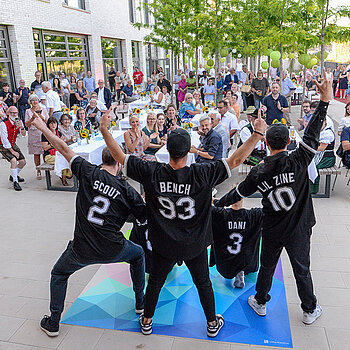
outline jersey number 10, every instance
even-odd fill
[[[279,211],[283,210],[288,211],[292,208],[296,200],[296,197],[292,188],[287,186],[279,188],[275,190],[270,192],[267,198],[270,200],[272,206],[275,211]]]

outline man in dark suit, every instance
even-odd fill
[[[111,91],[107,88],[104,85],[104,81],[101,79],[99,79],[98,82],[98,88],[94,90],[97,94],[98,96],[98,100],[103,103],[104,103],[108,110],[110,107],[112,102],[112,98]]]
[[[230,70],[230,74],[227,74],[224,81],[225,91],[231,90],[231,85],[235,83],[238,84],[239,80],[237,74],[236,76],[236,72],[234,68],[231,68]]]

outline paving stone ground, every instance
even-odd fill
[[[16,193],[8,181],[9,167],[5,160],[0,159],[0,201],[1,205],[0,254],[0,350],[61,349],[65,350],[94,349],[105,350],[115,348],[119,350],[144,349],[157,350],[176,350],[209,349],[222,350],[273,349],[273,348],[195,340],[154,335],[146,337],[140,334],[66,325],[62,325],[59,337],[50,339],[40,330],[38,322],[44,313],[48,313],[49,284],[50,270],[72,236],[74,221],[75,194],[47,191],[44,179],[40,181],[36,180],[32,156],[27,157],[28,164],[21,174],[26,180],[22,192]],[[325,313],[313,326],[304,326],[301,321],[302,315],[288,258],[283,254],[283,267],[294,348],[298,350],[344,350],[350,348],[350,189],[346,185],[345,171],[338,180],[330,199],[315,199],[314,204],[317,217],[317,224],[313,230],[311,259],[312,271],[316,293]],[[70,279],[66,304],[66,309],[72,304],[100,266],[90,266],[74,274]],[[340,119],[344,114],[344,104],[334,100],[329,109],[329,115],[335,120],[336,128]],[[234,171],[234,176],[219,187],[218,197],[229,190],[233,182],[238,182],[242,179]],[[247,199],[244,204],[248,207],[259,206],[261,202],[257,199]],[[19,146],[27,156],[27,139],[19,139]],[[299,107],[292,107],[292,118],[294,122],[299,114]]]

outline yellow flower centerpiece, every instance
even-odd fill
[[[286,125],[286,119],[284,118],[282,118],[280,122],[278,119],[274,119],[272,123],[272,124],[281,123],[285,125]]]
[[[147,103],[145,106],[146,111],[148,112],[148,111],[150,107]]]
[[[209,107],[207,106],[203,106],[202,110],[204,113],[208,113],[209,111]]]
[[[139,115],[141,113],[141,109],[140,108],[136,108],[135,110],[135,114]]]
[[[90,135],[90,134],[89,130],[85,128],[86,129],[83,129],[79,131],[80,137],[84,139],[85,137],[87,141],[87,143],[89,143]]]
[[[212,107],[216,107],[214,106],[216,105],[214,101],[212,101]]]

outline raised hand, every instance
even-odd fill
[[[314,82],[318,87],[320,94],[320,100],[325,101],[323,102],[328,102],[331,100],[332,96],[332,81],[328,80],[326,75],[326,71],[324,67],[323,70],[323,79],[322,83],[318,83],[315,79]]]
[[[265,134],[265,133],[267,129],[267,125],[265,121],[265,120],[262,119],[261,115],[261,111],[259,108],[258,113],[258,117],[254,122],[254,130],[263,134]]]
[[[100,131],[108,129],[108,127],[110,124],[113,118],[110,114],[112,107],[113,106],[111,106],[108,111],[107,111],[101,116],[100,123]]]

